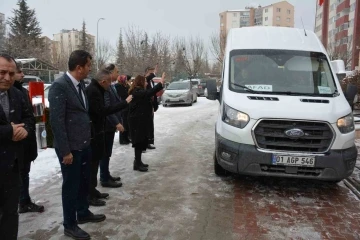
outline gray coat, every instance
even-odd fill
[[[88,113],[88,108],[89,104],[85,93],[86,109],[82,104],[77,90],[68,76],[65,74],[56,80],[52,85],[49,91],[50,121],[54,137],[54,146],[59,152],[61,156],[65,156],[74,150],[81,150],[89,147],[91,136],[91,122]],[[83,83],[83,89],[85,87]]]
[[[116,113],[108,116],[106,118],[105,127],[105,131],[108,132],[115,132],[116,130],[116,125],[120,123],[122,123],[121,111],[120,111]],[[117,93],[116,90],[112,89],[113,86],[112,86],[108,89],[110,90],[105,91],[104,96],[105,101],[105,105],[108,106],[114,105],[121,102],[122,100]]]

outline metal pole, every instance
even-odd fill
[[[103,18],[99,18],[97,22],[97,33],[96,48],[96,60],[97,70],[99,70],[99,68],[98,63],[99,65],[98,56],[98,29],[99,21],[102,20],[106,20]]]

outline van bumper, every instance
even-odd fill
[[[233,173],[240,174],[258,176],[271,176],[295,178],[314,179],[329,181],[339,181],[351,175],[354,169],[357,157],[357,149],[355,145],[347,149],[339,150],[331,150],[327,153],[323,155],[315,157],[315,167],[304,167],[272,165],[272,153],[262,152],[257,149],[254,145],[243,144],[227,140],[216,133],[216,161],[226,170]]]

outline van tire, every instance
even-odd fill
[[[228,176],[229,174],[229,172],[220,166],[217,160],[216,156],[216,152],[215,151],[213,156],[214,162],[214,171],[217,176],[221,177]]]

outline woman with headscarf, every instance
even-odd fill
[[[151,131],[151,125],[150,127],[152,116],[153,118],[152,98],[155,94],[163,89],[165,74],[164,72],[160,81],[155,87],[151,89],[147,89],[147,82],[145,77],[138,75],[135,79],[129,91],[129,95],[133,95],[133,99],[129,106],[129,124],[132,140],[132,145],[135,150],[135,159],[133,169],[139,171],[144,172],[148,171],[148,165],[143,163],[141,157],[142,151],[146,149],[148,145],[148,141],[149,131]]]
[[[121,113],[122,119],[122,124],[124,128],[124,132],[119,132],[119,143],[122,145],[126,145],[130,143],[129,134],[128,116],[128,112],[129,108],[128,107],[124,109],[123,109]],[[128,96],[128,92],[130,88],[128,82],[131,78],[131,76],[127,75],[121,75],[117,78],[118,82],[115,86],[117,92],[121,99],[126,99]]]

